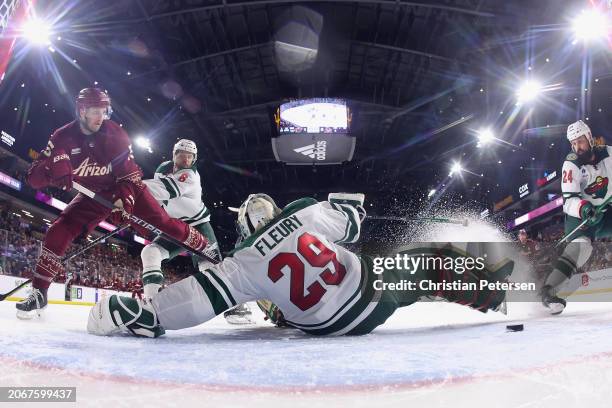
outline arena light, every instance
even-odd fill
[[[457,173],[461,173],[461,172],[463,169],[460,163],[461,162],[455,162],[452,166],[449,175],[449,176],[453,177],[452,176]]]
[[[490,128],[484,128],[486,129],[481,129],[478,133],[477,138],[478,136],[478,142],[477,147],[481,147],[488,144],[489,143],[495,139],[495,138],[494,134]]]
[[[25,22],[21,29],[23,37],[27,39],[31,43],[38,46],[43,45],[50,45],[51,26],[43,20],[36,18],[32,18]]]
[[[436,189],[431,189],[428,194],[428,198],[430,198],[436,193]]]
[[[149,139],[145,137],[141,136],[140,136],[135,139],[135,143],[138,147],[148,151],[150,153],[152,153],[151,143]]]
[[[527,80],[520,86],[516,94],[517,98],[517,102],[520,104],[532,101],[538,97],[542,90],[542,86],[538,81],[532,80]]]
[[[572,27],[576,40],[584,41],[586,42],[600,38],[605,38],[608,34],[610,26],[609,20],[605,14],[594,8],[584,10],[573,20]]]

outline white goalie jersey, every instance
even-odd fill
[[[153,196],[167,212],[170,217],[179,219],[192,226],[198,225],[202,223],[210,221],[210,212],[202,201],[202,191],[200,175],[195,167],[173,171],[174,165],[172,161],[165,161],[157,168],[153,179],[143,180],[143,181]]]
[[[597,146],[592,149],[596,159],[591,163],[585,163],[574,153],[568,154],[562,168],[562,178],[561,183],[564,200],[564,212],[570,216],[580,218],[580,210],[583,204],[588,201],[597,206],[602,204],[606,199],[612,195],[612,190],[609,183],[612,178],[612,147],[608,146]]]
[[[316,201],[310,198],[304,198],[287,205],[277,217],[256,233],[250,236],[219,264],[212,268],[188,278],[159,293],[152,301],[161,325],[167,329],[177,329],[203,323],[233,306],[248,301],[260,299],[269,299],[281,309],[288,323],[309,333],[339,335],[348,332],[364,319],[376,304],[363,296],[364,274],[360,258],[338,244],[356,242],[360,233],[360,220],[356,209],[350,205]],[[183,302],[193,302],[187,307],[177,307],[177,298],[181,298]],[[176,289],[184,294],[172,294]]]

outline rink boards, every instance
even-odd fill
[[[50,304],[64,304],[92,306],[100,299],[107,296],[118,293],[127,296],[131,296],[131,293],[119,292],[112,290],[86,287],[74,285],[71,288],[71,301],[66,301],[65,290],[65,284],[52,283],[48,292],[48,299]],[[25,278],[6,275],[0,275],[0,293],[6,293],[26,280]],[[6,300],[18,301],[26,297],[31,285],[27,285]]]

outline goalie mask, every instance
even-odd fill
[[[281,211],[272,198],[266,194],[259,193],[257,194],[251,194],[243,203],[238,210],[237,230],[242,240],[254,233],[268,223],[281,212]]]

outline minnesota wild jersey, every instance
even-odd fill
[[[309,333],[340,335],[346,333],[366,318],[377,304],[372,301],[372,290],[364,290],[367,268],[362,268],[360,258],[338,244],[356,242],[360,233],[360,219],[355,208],[346,204],[334,204],[326,201],[321,202],[305,197],[286,206],[279,215],[256,233],[250,236],[219,264],[205,271],[172,285],[154,297],[153,303],[161,325],[167,329],[177,329],[202,323],[236,304],[259,299],[269,299],[281,309],[288,323]],[[177,298],[188,305],[177,308]]]
[[[568,154],[562,168],[562,178],[561,183],[564,200],[564,212],[570,216],[580,218],[580,209],[586,200],[596,206],[602,204],[612,193],[610,189],[609,183],[612,176],[612,147],[606,146],[597,146],[593,148],[595,159],[591,162],[586,162],[582,160],[574,153]]]
[[[174,165],[172,161],[165,161],[156,170],[153,179],[143,180],[154,197],[166,211],[170,217],[179,219],[192,226],[195,226],[210,221],[210,212],[202,201],[202,190],[200,176],[195,166],[185,169],[180,169],[174,172]]]

